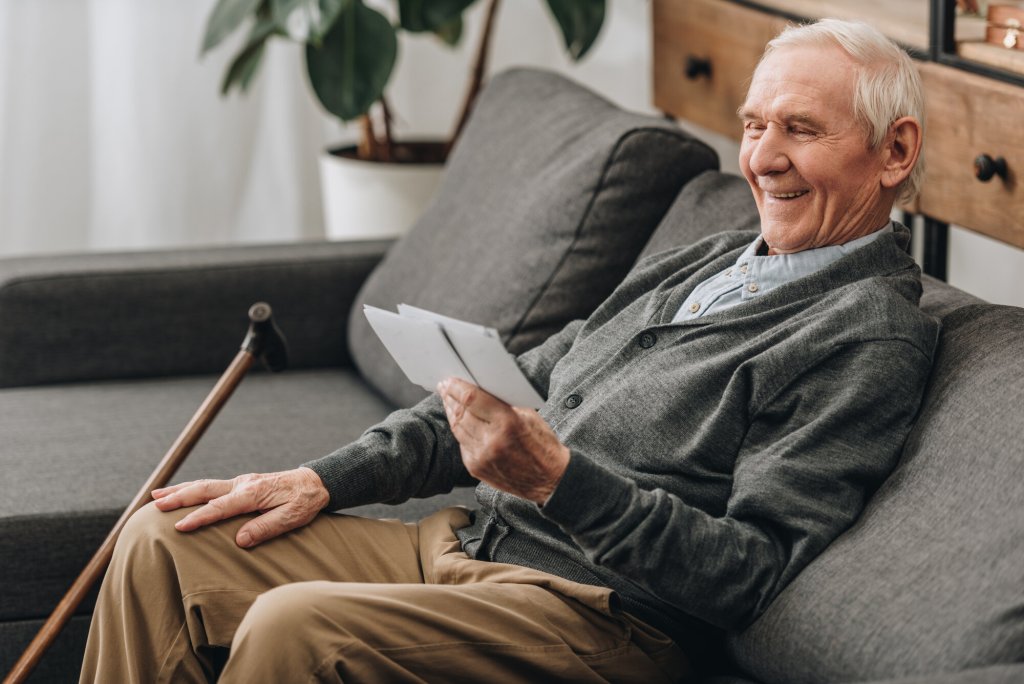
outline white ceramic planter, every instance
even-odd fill
[[[440,183],[444,167],[440,164],[385,163],[360,161],[325,152],[320,156],[320,170],[326,235],[329,240],[362,240],[392,238],[405,234],[423,212]]]

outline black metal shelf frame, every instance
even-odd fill
[[[1024,87],[1024,75],[1004,70],[960,57],[957,53],[955,37],[956,7],[954,0],[931,0],[929,19],[929,27],[930,59],[935,62],[980,75]]]

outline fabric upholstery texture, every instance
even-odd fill
[[[984,300],[969,294],[931,276],[923,275],[922,280],[923,289],[921,303],[921,308],[931,315],[941,319],[958,308],[973,304],[985,304]]]
[[[760,220],[754,200],[748,184],[742,177],[717,171],[706,171],[685,185],[670,207],[640,254],[641,258],[675,247],[692,244],[714,233],[729,230],[760,230]]]
[[[1014,664],[989,666],[942,674],[932,674],[880,681],[871,682],[870,684],[1020,684],[1024,679],[1024,662],[1019,662]]]
[[[399,405],[410,405],[426,394],[408,381],[368,326],[359,303],[390,309],[403,302],[497,328],[510,351],[516,354],[537,345],[572,319],[586,317],[622,279],[681,186],[695,174],[718,166],[714,151],[663,119],[627,113],[587,90],[553,73],[519,68],[493,78],[477,102],[474,115],[449,160],[445,178],[431,206],[406,237],[392,249],[361,292],[349,322],[349,344],[359,370],[384,395]]]
[[[930,301],[947,311],[931,382],[916,427],[908,439],[900,466],[875,495],[861,519],[801,574],[754,626],[730,639],[730,651],[743,668],[768,683],[851,681],[928,675],[1024,661],[1024,450],[1019,446],[1024,419],[1024,309],[986,304],[970,304],[948,311],[956,292],[933,294]],[[930,289],[953,288],[932,283]]]
[[[81,667],[82,655],[86,642],[91,619],[91,615],[76,615],[71,618],[37,666],[28,680],[29,684],[66,684],[77,681],[77,675]],[[0,622],[0,669],[5,675],[43,625],[43,619]]]
[[[346,316],[359,287],[391,242],[372,241],[351,243],[322,242],[209,249],[170,250],[141,253],[31,257],[2,260],[0,270],[0,388],[46,383],[222,372],[238,348],[248,323],[246,312],[254,301],[269,301],[289,343],[289,368],[302,368],[349,365],[345,339]]]

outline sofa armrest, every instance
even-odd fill
[[[942,674],[934,674],[917,676],[873,682],[869,684],[1015,684],[1024,681],[1024,662],[1018,663],[995,665]]]
[[[248,307],[255,301],[268,301],[289,343],[290,367],[304,368],[347,365],[346,322],[350,307],[361,285],[392,244],[391,240],[342,243],[318,242],[292,244],[0,259],[0,388],[60,382],[164,376],[221,372],[235,355],[246,331]]]

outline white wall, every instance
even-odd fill
[[[17,254],[94,249],[121,249],[312,237],[320,233],[319,195],[304,190],[317,184],[315,160],[327,123],[308,99],[298,66],[299,53],[284,46],[275,47],[253,92],[246,98],[220,99],[217,88],[231,50],[219,50],[200,62],[198,55],[202,31],[212,0],[182,2],[172,0],[6,0],[0,3],[0,254]]]

